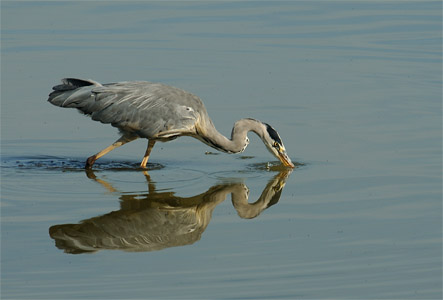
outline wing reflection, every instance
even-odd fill
[[[245,184],[238,182],[215,185],[205,192],[196,196],[185,198],[175,196],[173,192],[156,192],[155,185],[151,180],[149,174],[145,172],[149,188],[148,193],[140,194],[121,194],[120,199],[120,210],[85,220],[77,224],[64,224],[51,226],[48,233],[55,241],[56,247],[72,254],[90,253],[106,249],[130,251],[154,251],[172,247],[189,245],[199,240],[210,221],[214,208],[225,199],[228,194],[232,194],[232,203],[241,218],[253,218],[257,216],[268,207],[278,202],[285,183],[291,172],[290,170],[284,170],[272,178],[267,184],[258,200],[253,203],[248,203],[249,190]],[[87,172],[88,177],[98,182],[111,192],[116,192],[112,185],[102,179],[97,178],[93,172]]]

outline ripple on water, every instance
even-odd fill
[[[274,162],[256,163],[248,165],[248,169],[252,171],[266,171],[279,172],[289,168],[282,165],[281,162],[277,161],[272,161]],[[296,162],[292,161],[295,166],[295,168],[299,168],[306,165],[304,163]]]
[[[167,169],[164,165],[156,163],[148,163],[146,169],[140,167],[138,162],[124,161],[112,161],[104,159],[95,163],[92,170],[87,172],[87,176],[93,179],[101,172],[107,171],[106,178],[115,183],[125,183],[127,188],[131,184],[138,184],[143,177],[135,176],[128,176],[130,171],[134,175],[138,172],[148,171],[144,174],[151,179],[149,171],[153,171],[161,170],[163,171],[152,177],[152,181],[159,184],[164,183],[175,187],[178,185],[189,185],[189,182],[196,181],[207,174],[201,171],[190,169]],[[82,172],[85,172],[84,165],[85,163],[83,159],[38,155],[40,156],[16,157],[12,157],[2,158],[1,167],[5,169],[15,170],[38,171]]]
[[[161,173],[145,173],[152,182],[158,184],[166,184],[170,187],[178,188],[180,184],[187,186],[192,181],[196,181],[200,179],[206,175],[206,172],[190,169],[168,169],[164,168]],[[107,177],[112,178],[114,182],[130,183],[134,181],[134,177],[128,177],[124,175],[119,175],[115,172],[115,176],[108,174]],[[153,170],[157,170],[149,168],[148,171]],[[139,168],[136,170],[144,170]]]
[[[262,172],[257,172],[254,170],[230,170],[228,171],[221,171],[213,172],[208,174],[208,177],[213,178],[219,180],[226,180],[237,179],[242,178],[240,179],[254,178],[258,178],[263,176],[264,175],[260,173]]]
[[[80,159],[51,156],[32,156],[30,157],[11,157],[2,159],[1,164],[2,168],[11,168],[31,170],[49,170],[72,171],[84,171],[85,161]],[[140,170],[146,170],[139,167],[139,163],[126,161],[105,161],[94,163],[94,170],[98,171],[103,170],[123,171]],[[156,163],[148,163],[147,170],[158,170],[164,168],[163,165]]]
[[[238,170],[229,170],[213,172],[208,174],[209,177],[214,178],[218,180],[226,180],[242,178],[242,179],[253,178],[259,178],[267,175],[262,171],[271,172],[281,172],[289,169],[283,165],[278,160],[273,162],[266,162],[249,164],[246,169]],[[294,162],[295,168],[299,168],[306,165],[304,163]]]

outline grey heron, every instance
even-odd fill
[[[55,85],[47,100],[52,104],[61,107],[75,108],[84,114],[88,115],[94,120],[117,127],[121,133],[121,137],[111,145],[87,159],[85,168],[90,170],[96,160],[114,149],[138,138],[148,138],[148,145],[140,167],[145,168],[154,145],[158,141],[164,142],[172,140],[180,136],[191,136],[220,151],[228,153],[236,153],[243,152],[249,143],[247,134],[250,130],[259,136],[268,150],[286,166],[294,168],[277,131],[268,124],[251,118],[242,119],[234,123],[230,140],[217,131],[200,98],[181,89],[159,83],[136,81],[101,84],[95,81],[75,78],[65,78],[60,85]]]

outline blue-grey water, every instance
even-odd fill
[[[442,1],[219,1],[153,2],[83,1],[1,1],[1,299],[442,299]],[[52,87],[65,77],[91,78],[102,83],[133,80],[148,80],[177,86],[201,96],[218,130],[229,136],[234,121],[248,116],[270,123],[280,134],[296,167],[291,173],[280,167],[255,134],[250,134],[251,143],[242,155],[221,154],[196,140],[186,137],[154,147],[147,172],[138,168],[147,143],[141,139],[117,149],[98,161],[93,173],[83,171],[84,160],[119,138],[116,129],[93,121],[71,109],[60,109],[45,101]]]

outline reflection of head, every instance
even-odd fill
[[[252,204],[248,203],[248,197],[249,191],[247,190],[245,191],[245,195],[240,192],[236,193],[232,193],[232,199],[233,205],[237,211],[238,214],[241,218],[250,219],[257,217],[262,211],[271,206],[275,204],[279,201],[288,174],[284,175],[280,174],[274,178],[274,180],[269,181],[258,200]]]
[[[200,239],[202,234],[210,222],[214,208],[226,198],[227,194],[232,193],[232,201],[240,217],[251,218],[258,216],[260,212],[278,201],[285,181],[289,173],[284,174],[280,173],[269,182],[258,200],[253,204],[248,204],[248,188],[242,183],[232,183],[213,186],[207,192],[188,198],[177,197],[171,192],[156,193],[154,185],[150,183],[149,193],[136,195],[124,194],[120,196],[121,204],[121,209],[104,215],[85,220],[77,224],[53,225],[49,230],[49,234],[55,241],[58,248],[72,254],[89,253],[105,249],[121,250],[134,252],[141,251],[156,251],[166,248],[192,244]],[[91,177],[109,189],[110,185],[102,180],[97,180],[95,176]]]

